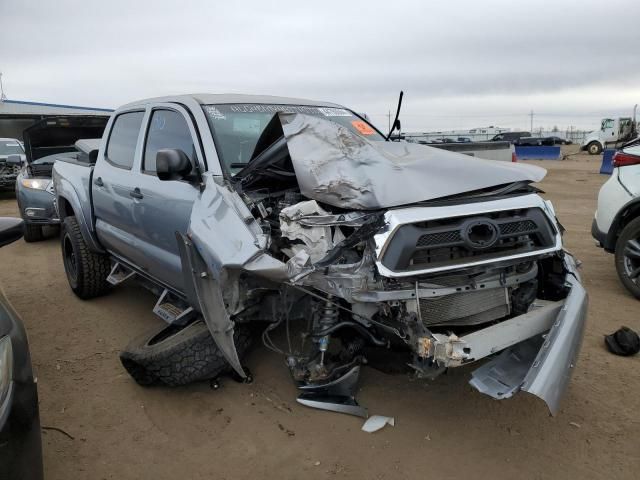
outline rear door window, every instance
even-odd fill
[[[158,151],[162,149],[178,149],[183,151],[191,161],[192,165],[195,165],[196,159],[194,143],[187,123],[184,117],[178,112],[171,110],[155,110],[152,114],[145,144],[144,152],[143,171],[146,173],[156,173],[156,156]]]
[[[109,138],[106,154],[106,159],[115,166],[127,169],[131,169],[133,165],[137,142],[144,115],[144,111],[138,111],[120,114],[116,117]]]

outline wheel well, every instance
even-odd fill
[[[607,241],[606,250],[615,251],[615,246],[622,231],[629,223],[640,215],[640,202],[635,202],[624,209],[613,222],[610,230],[611,234]]]
[[[70,203],[64,197],[59,197],[58,202],[58,210],[60,221],[69,216],[74,216],[75,213]]]

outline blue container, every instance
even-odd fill
[[[611,175],[613,171],[613,157],[616,151],[615,149],[606,149],[603,153],[601,166],[600,170],[600,174],[604,174]]]
[[[519,160],[561,160],[561,151],[559,146],[515,146],[516,154]]]

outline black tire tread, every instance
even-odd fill
[[[216,377],[232,369],[217,346],[204,321],[196,321],[168,338],[152,345],[147,344],[151,339],[170,326],[163,325],[160,329],[156,327],[131,341],[120,354],[120,359],[123,366],[138,384],[147,386],[159,383],[173,387],[179,386]],[[236,326],[234,337],[238,355],[241,359],[251,345],[251,336],[249,330],[241,326]]]
[[[75,216],[69,216],[64,219],[61,231],[61,238],[63,239],[66,232],[68,232],[74,245],[74,249],[77,255],[78,272],[77,287],[70,286],[77,296],[83,299],[90,299],[103,295],[109,291],[111,286],[107,280],[111,269],[110,258],[106,255],[97,253],[90,250],[87,245],[82,235],[79,225]]]
[[[590,149],[592,145],[597,145],[598,149],[597,153],[592,154],[595,155],[597,155],[601,153],[602,153],[602,147],[596,142],[591,142],[587,145],[587,149],[586,149],[589,154],[591,154],[591,153]]]
[[[628,223],[621,232],[617,240],[615,248],[615,260],[616,270],[619,278],[624,287],[636,298],[640,300],[640,286],[627,277],[624,262],[624,251],[625,245],[629,239],[634,237],[637,238],[640,233],[640,217],[638,217]]]
[[[42,226],[41,225],[33,224],[26,223],[24,227],[24,233],[23,237],[26,242],[30,243],[40,241],[44,238]]]

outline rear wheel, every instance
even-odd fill
[[[109,291],[111,285],[106,281],[110,271],[110,261],[108,256],[91,251],[83,238],[75,216],[69,216],[64,219],[61,228],[61,244],[64,267],[70,287],[77,296],[83,299],[90,299],[104,294]]]
[[[41,225],[37,225],[26,223],[24,230],[24,240],[29,243],[39,241],[43,239],[43,230]]]
[[[200,320],[186,326],[164,325],[157,327],[131,341],[120,355],[120,359],[124,367],[137,383],[144,386],[160,383],[170,386],[177,386],[216,377],[232,369],[217,346],[205,323]],[[249,347],[251,338],[248,329],[236,325],[234,337],[236,348],[239,358],[243,357]]]
[[[621,233],[617,241],[615,249],[615,260],[617,273],[622,283],[629,292],[640,300],[640,216],[627,224]]]
[[[588,144],[587,149],[588,153],[592,155],[597,155],[601,153],[602,149],[601,145],[597,142],[592,142]]]

